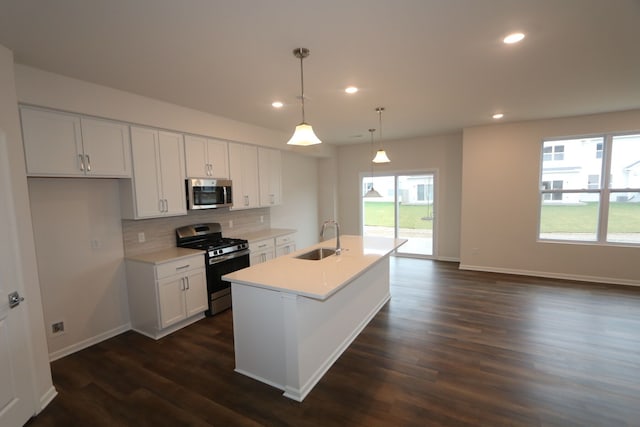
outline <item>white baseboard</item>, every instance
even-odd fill
[[[465,264],[460,264],[459,268],[463,270],[480,271],[498,273],[519,275],[568,280],[621,285],[634,286],[640,286],[640,281],[606,277],[582,275],[571,274],[528,270],[510,269],[496,267],[480,266]]]
[[[103,341],[118,335],[131,329],[130,323],[128,323],[118,327],[74,344],[57,351],[48,354],[50,362],[54,361],[71,354],[89,347]]]
[[[46,408],[51,401],[58,395],[57,391],[53,385],[39,398],[40,404],[37,413],[39,413]]]

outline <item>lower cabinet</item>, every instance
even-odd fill
[[[265,262],[274,258],[274,248],[275,246],[273,237],[267,239],[251,242],[249,243],[250,255],[250,265],[254,265],[259,264]]]
[[[259,264],[280,256],[294,252],[296,248],[294,233],[249,242],[249,248],[251,252],[250,257],[250,265],[254,265]]]
[[[154,339],[158,339],[202,318],[208,307],[206,276],[203,253],[191,256],[155,261],[151,258],[145,259],[135,259],[127,258],[126,263],[130,314],[132,329]]]

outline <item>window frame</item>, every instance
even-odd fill
[[[628,242],[608,241],[608,229],[611,195],[617,193],[640,192],[640,188],[611,188],[611,162],[614,138],[635,135],[640,136],[640,131],[629,131],[625,132],[612,132],[560,137],[543,138],[540,143],[538,187],[538,209],[537,242],[555,242],[588,245],[623,246],[639,247],[640,243]],[[552,158],[555,153],[556,142],[561,142],[571,140],[589,139],[602,138],[602,160],[599,188],[591,189],[588,184],[584,188],[576,189],[563,189],[545,188],[543,179],[545,156],[551,153],[545,153],[545,143],[552,143]],[[598,213],[596,235],[596,240],[576,240],[556,238],[541,237],[541,230],[542,208],[546,201],[561,199],[563,194],[576,194],[578,193],[598,194]],[[555,158],[546,161],[556,161]]]

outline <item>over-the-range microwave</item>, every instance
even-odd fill
[[[208,209],[232,206],[232,181],[228,179],[202,178],[187,178],[186,183],[187,205],[189,210],[202,209]]]

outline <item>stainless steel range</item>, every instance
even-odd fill
[[[186,248],[201,249],[206,251],[205,258],[207,286],[209,297],[209,308],[206,313],[208,317],[230,308],[232,304],[230,283],[221,279],[223,275],[249,266],[250,260],[247,240],[222,237],[221,227],[219,223],[203,223],[181,227],[176,229],[177,246]]]

